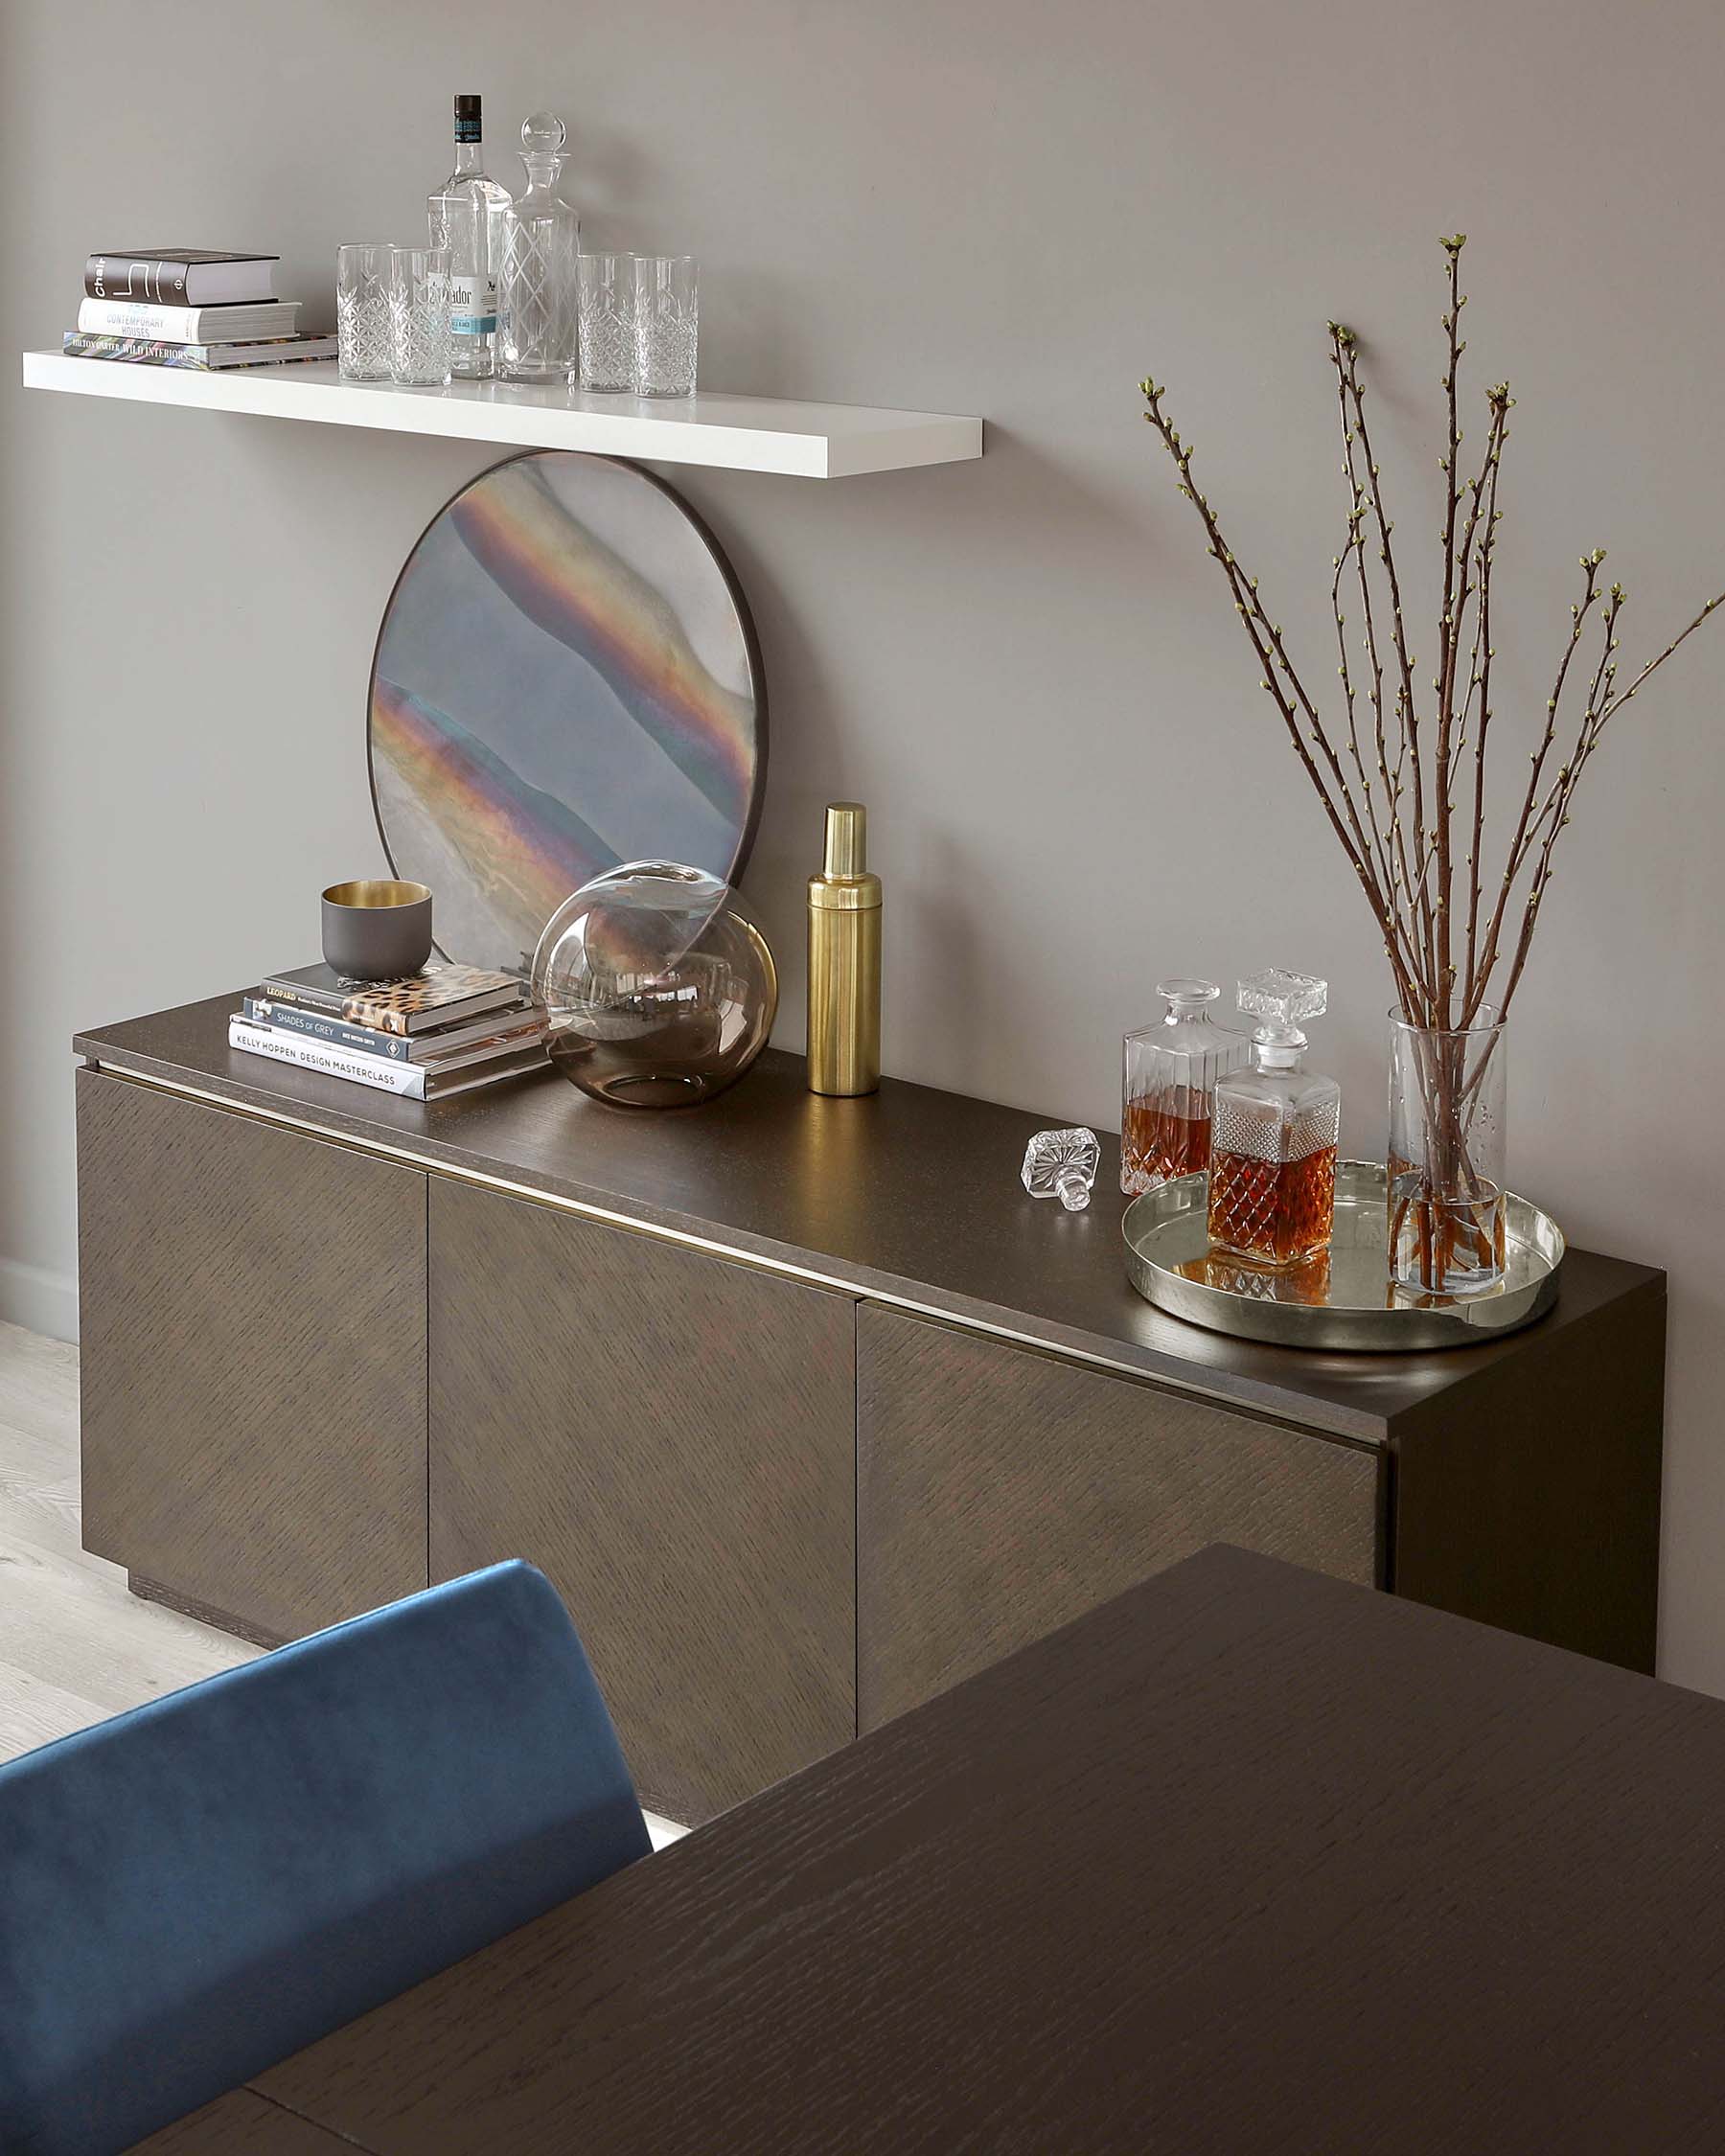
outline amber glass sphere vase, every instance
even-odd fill
[[[548,1009],[551,1060],[571,1082],[597,1100],[630,1110],[695,1107],[725,1089],[746,1072],[769,1039],[778,1003],[777,970],[765,938],[729,884],[701,870],[669,861],[627,863],[590,881],[561,906],[540,938],[532,970],[533,993]]]

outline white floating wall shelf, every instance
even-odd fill
[[[208,373],[69,356],[54,351],[23,354],[24,385],[53,391],[476,441],[520,447],[568,449],[658,462],[827,478],[975,459],[983,453],[980,418],[698,393],[693,399],[662,401],[572,393],[560,386],[456,382],[442,390],[344,382],[334,361]]]

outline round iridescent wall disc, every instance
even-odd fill
[[[687,862],[731,883],[748,858],[766,775],[766,695],[751,620],[727,562],[692,512],[661,482],[625,463],[562,451],[512,458],[472,481],[440,512],[411,551],[383,615],[370,683],[369,751],[377,817],[393,869],[435,891],[437,945],[448,958],[525,971],[545,922],[570,892],[616,863],[656,857]]]

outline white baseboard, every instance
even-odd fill
[[[79,1339],[78,1288],[75,1279],[15,1259],[0,1257],[0,1319],[54,1339],[74,1342]]]

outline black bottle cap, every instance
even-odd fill
[[[478,121],[481,117],[482,100],[480,94],[469,93],[455,94],[453,103],[454,116],[458,119],[470,118]]]

